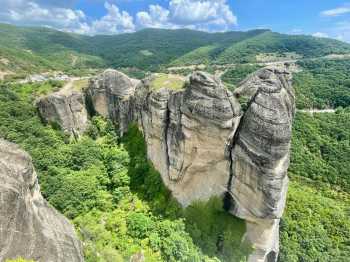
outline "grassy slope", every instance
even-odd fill
[[[176,75],[162,74],[156,74],[152,80],[150,84],[151,89],[154,90],[158,90],[162,88],[165,88],[173,90],[180,90],[184,88],[185,83],[185,79],[181,77]]]

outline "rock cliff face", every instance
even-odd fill
[[[73,262],[77,262],[84,261],[81,246],[72,226],[65,217],[48,205],[41,195],[36,174],[29,155],[13,144],[0,139],[0,261],[4,261],[8,258],[14,258],[21,257],[41,262],[64,262],[68,261]]]
[[[152,84],[156,76],[145,79],[135,87],[132,80],[117,71],[109,70],[92,81],[87,93],[94,107],[95,111],[118,122],[123,134],[130,123],[136,122],[145,135],[148,157],[160,173],[165,184],[176,198],[184,207],[196,200],[207,200],[213,196],[223,196],[227,191],[231,204],[229,209],[232,214],[246,220],[247,226],[246,240],[252,244],[254,251],[249,258],[250,262],[261,261],[276,261],[278,253],[278,226],[285,204],[288,181],[287,174],[292,125],[294,113],[294,96],[288,72],[275,68],[266,68],[258,71],[243,81],[233,94],[227,90],[218,78],[202,72],[194,72],[184,84],[182,90],[158,87],[154,88]],[[243,114],[237,101],[238,96],[247,96],[249,101],[247,111]],[[164,81],[164,86],[170,84]]]
[[[247,111],[242,119],[231,150],[231,181],[229,188],[233,201],[231,212],[235,215],[247,221],[247,239],[254,244],[256,250],[253,261],[265,261],[266,255],[270,257],[269,261],[273,261],[278,252],[278,225],[285,206],[288,182],[287,171],[289,165],[290,147],[292,132],[292,123],[295,111],[294,104],[294,93],[289,81],[291,76],[286,72],[272,67],[272,69],[262,69],[247,78],[234,93],[238,96],[248,96],[250,100]]]
[[[40,98],[37,104],[41,117],[47,122],[51,123],[55,123],[59,125],[61,129],[68,133],[77,137],[81,135],[85,131],[88,126],[88,116],[85,103],[85,97],[82,92],[71,90],[65,90],[65,89],[58,92],[53,93],[44,97]]]
[[[205,73],[196,72],[189,79],[184,90],[174,91],[162,88],[155,92],[150,90],[145,83],[137,88],[136,101],[140,101],[144,96],[143,105],[136,103],[136,116],[145,135],[148,147],[148,156],[162,176],[165,185],[171,190],[174,197],[185,207],[195,200],[207,200],[213,196],[219,196],[226,192],[228,159],[225,158],[225,144],[230,133],[237,125],[240,112],[240,106],[229,91],[225,89],[220,80]],[[148,92],[140,91],[146,88]]]
[[[90,79],[90,83],[86,93],[88,100],[93,108],[98,114],[111,119],[118,123],[122,134],[127,130],[129,124],[133,118],[133,112],[131,100],[134,93],[136,85],[141,81],[133,79],[118,71],[109,69],[104,72],[95,78]]]

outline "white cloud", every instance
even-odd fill
[[[80,30],[83,25],[83,22],[86,18],[84,13],[80,10],[75,10],[67,8],[56,7],[48,8],[41,6],[35,2],[29,1],[16,0],[5,4],[0,12],[0,21],[19,23],[17,24],[39,25],[51,27],[69,31]]]
[[[237,18],[233,13],[226,1],[227,0],[170,0],[168,9],[162,7],[158,5],[150,5],[148,12],[144,11],[137,13],[137,24],[141,27],[151,27],[174,28],[178,28],[182,27],[210,31],[216,31],[227,30],[232,26],[237,24]]]
[[[337,24],[331,29],[331,34],[337,39],[343,41],[350,42],[350,21],[342,21],[342,22],[335,23]]]
[[[303,30],[299,28],[295,28],[293,29],[288,33],[293,34],[302,34],[303,32]]]
[[[91,28],[91,33],[94,34],[100,33],[105,34],[114,34],[118,33],[131,32],[135,31],[135,26],[133,21],[133,17],[126,11],[120,11],[116,5],[107,3],[106,1],[105,5],[104,5],[108,13],[100,19],[93,21]]]
[[[132,32],[137,29],[149,27],[158,28],[185,28],[209,31],[225,31],[237,25],[237,18],[232,11],[226,0],[169,0],[166,7],[158,5],[149,5],[148,10],[138,12],[134,17],[127,12],[119,9],[114,0],[107,0],[104,4],[107,13],[99,19],[93,19],[89,17],[82,11],[73,8],[77,0],[69,0],[65,1],[55,0],[1,0],[0,17],[0,22],[14,23],[18,25],[25,25],[44,26],[60,30],[85,34],[114,34],[128,32]]]
[[[329,35],[326,33],[321,32],[317,32],[313,34],[312,35],[312,36],[322,38],[329,38]]]
[[[163,28],[171,28],[172,26],[169,22],[169,17],[170,11],[158,5],[150,5],[149,8],[148,12],[143,11],[136,14],[137,22],[138,26],[142,27]]]
[[[339,7],[334,9],[326,10],[322,12],[321,13],[322,16],[330,17],[339,16],[345,14],[350,13],[350,7],[344,6],[343,7]]]
[[[171,0],[169,4],[169,8],[171,12],[172,20],[177,23],[186,25],[191,24],[204,24],[208,23],[229,24],[237,24],[237,18],[233,14],[226,2],[226,0],[210,0],[205,1],[193,0]]]
[[[23,0],[2,0],[2,7],[0,11],[0,21],[14,23],[21,25],[33,25],[44,26],[70,32],[74,32],[84,34],[112,34],[135,31],[135,26],[133,22],[133,17],[124,11],[120,11],[116,5],[105,2],[105,7],[107,11],[106,15],[99,19],[92,21],[87,17],[83,11],[64,7],[56,0],[46,1],[46,4],[38,4],[44,1],[38,0],[29,1]],[[66,1],[65,5],[73,3],[75,1]]]

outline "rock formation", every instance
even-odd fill
[[[127,130],[129,123],[133,120],[132,115],[133,111],[131,102],[131,98],[135,91],[135,87],[139,82],[139,80],[129,78],[129,77],[119,71],[108,69],[98,76],[96,78],[90,79],[90,87],[86,90],[87,98],[94,111],[95,111],[102,116],[107,117],[119,124],[121,135]]]
[[[15,145],[0,139],[0,261],[4,261],[9,258],[13,258],[22,257],[28,259],[32,259],[39,262],[64,262],[68,261],[73,262],[77,262],[84,261],[81,246],[79,241],[72,226],[66,218],[51,207],[43,198],[40,192],[37,177],[30,156]]]
[[[289,73],[274,68],[270,69],[266,68],[258,71],[247,78],[233,93],[237,96],[249,96],[248,108],[241,121],[237,134],[232,142],[231,157],[231,176],[229,187],[229,191],[233,201],[231,212],[236,216],[246,220],[247,224],[247,240],[252,243],[255,251],[249,261],[275,261],[278,253],[278,225],[285,206],[288,182],[287,171],[289,165],[290,147],[292,132],[292,123],[295,111],[293,90],[289,82]]]
[[[181,90],[173,90],[161,87],[156,89],[151,87],[157,76],[152,76],[139,83],[135,89],[126,76],[116,71],[109,70],[92,81],[87,93],[93,103],[95,110],[103,115],[107,115],[118,122],[121,127],[121,131],[125,131],[127,126],[133,121],[138,123],[144,134],[149,158],[160,173],[165,184],[171,191],[174,197],[185,207],[195,200],[207,200],[213,196],[221,196],[226,192],[229,161],[225,156],[225,146],[232,131],[237,127],[240,115],[240,106],[232,94],[224,86],[220,80],[206,73],[196,72],[190,77],[187,83],[183,82],[186,88]],[[109,90],[115,90],[114,94]]]
[[[88,116],[85,103],[85,97],[82,92],[80,92],[70,89],[64,89],[41,98],[37,102],[37,106],[39,110],[41,116],[46,122],[58,124],[61,129],[66,132],[77,137],[81,135],[88,127]]]
[[[276,261],[278,253],[278,226],[285,204],[288,181],[287,174],[294,107],[294,94],[290,82],[290,76],[285,70],[274,68],[266,68],[258,71],[243,81],[233,94],[227,90],[218,78],[202,72],[195,72],[183,84],[183,90],[166,88],[169,80],[165,80],[164,87],[152,76],[135,85],[133,81],[123,74],[109,69],[92,81],[87,91],[87,95],[91,101],[95,111],[118,122],[122,133],[126,131],[129,124],[135,121],[143,132],[147,146],[147,156],[160,173],[165,184],[179,202],[185,207],[197,200],[207,200],[213,196],[222,196],[228,191],[231,204],[229,208],[232,214],[246,220],[247,226],[246,240],[253,246],[254,251],[249,258],[250,262],[263,261]],[[249,101],[247,110],[243,115],[236,97],[247,96]],[[152,84],[157,81],[157,88]]]

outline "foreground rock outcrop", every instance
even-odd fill
[[[72,226],[66,218],[48,205],[41,195],[36,174],[32,164],[31,157],[17,146],[13,144],[0,139],[0,248],[0,261],[4,261],[8,258],[13,258],[22,257],[28,259],[32,259],[39,262],[77,262],[84,261],[82,253],[81,245]]]
[[[289,73],[283,69],[267,68],[258,71],[243,81],[233,94],[225,88],[220,79],[203,72],[195,72],[182,84],[183,88],[171,88],[167,86],[179,86],[170,78],[162,77],[163,83],[154,75],[137,84],[120,72],[109,70],[92,80],[86,94],[92,102],[93,109],[102,115],[111,118],[119,124],[121,133],[125,132],[129,124],[135,122],[143,132],[147,146],[148,157],[160,173],[165,184],[180,203],[185,207],[197,200],[205,201],[214,196],[223,196],[226,192],[226,199],[231,203],[227,207],[232,214],[245,220],[247,225],[246,239],[252,246],[254,250],[248,261],[277,261],[279,246],[278,225],[284,209],[288,184],[287,169],[289,165],[289,156],[291,135],[294,112],[294,93],[291,86]],[[237,99],[241,96],[249,97],[247,111],[243,114]]]
[[[59,91],[40,98],[37,102],[37,106],[41,116],[43,120],[49,123],[57,124],[63,131],[76,137],[78,137],[85,132],[87,128],[89,123],[88,119],[88,115],[85,102],[85,97],[83,93],[79,91],[74,90],[71,88],[64,88]]]

